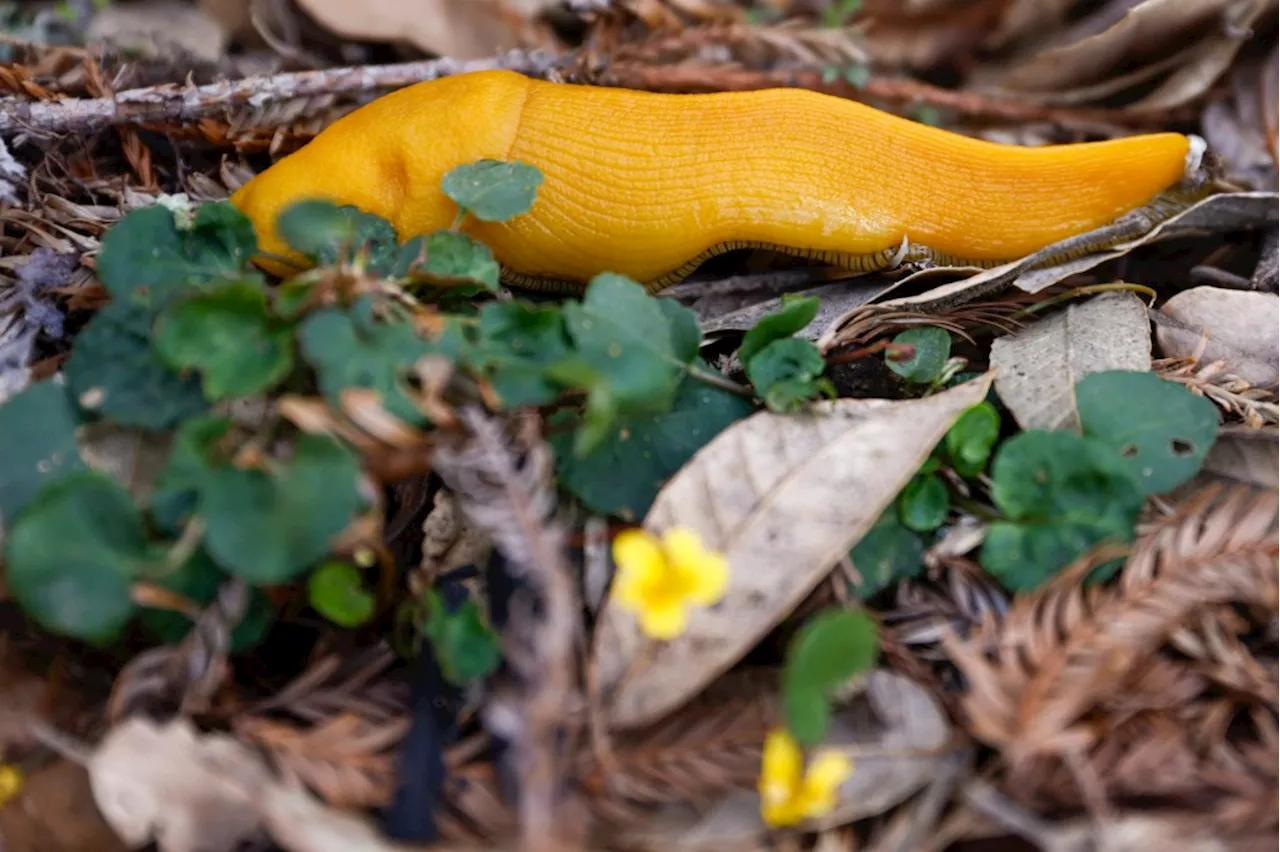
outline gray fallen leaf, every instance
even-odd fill
[[[1172,297],[1160,308],[1156,317],[1156,340],[1165,357],[1190,357],[1196,352],[1204,337],[1208,339],[1199,359],[1204,362],[1224,361],[1226,370],[1256,386],[1275,386],[1280,379],[1280,295],[1202,286],[1187,290]]]
[[[962,412],[984,399],[993,376],[989,373],[937,395],[905,401],[848,398],[820,403],[801,413],[783,416],[765,410],[730,427],[699,451],[666,485],[655,501],[643,526],[655,534],[680,525],[697,533],[706,546],[724,553],[731,568],[726,596],[715,607],[692,609],[686,632],[670,642],[655,642],[641,632],[634,614],[619,607],[611,594],[602,610],[594,639],[593,664],[610,726],[626,728],[648,723],[679,707],[739,659],[806,596],[874,523]]]
[[[1280,431],[1275,427],[1251,428],[1246,426],[1234,425],[1220,428],[1217,439],[1207,455],[1200,471],[1187,483],[1167,495],[1168,502],[1175,505],[1209,486],[1242,483],[1273,490],[1280,488]]]
[[[813,321],[795,336],[815,341],[832,320],[870,301],[889,288],[890,284],[877,281],[862,282],[855,280],[834,282],[797,292],[795,296],[812,296],[820,299],[819,309]],[[704,321],[702,325],[704,335],[714,335],[727,332],[749,330],[764,316],[780,309],[782,305],[781,297],[772,297]]]
[[[990,365],[996,370],[995,389],[1022,429],[1080,429],[1074,401],[1074,384],[1089,373],[1111,370],[1148,371],[1151,363],[1151,339],[1147,308],[1141,299],[1129,291],[1102,294],[1083,302],[1076,302],[1012,334],[993,340]]]
[[[217,21],[203,10],[188,3],[172,2],[168,0],[148,0],[140,3],[104,5],[95,15],[88,28],[86,38],[92,42],[105,42],[119,49],[154,59],[186,59],[213,63],[224,57],[229,37]]]
[[[1169,219],[1139,238],[1118,244],[1106,251],[1038,268],[1045,259],[1059,254],[1060,250],[1052,245],[1023,259],[984,270],[977,270],[969,277],[942,284],[917,295],[886,299],[880,303],[928,312],[950,308],[1015,287],[1029,293],[1034,293],[1159,240],[1261,229],[1273,229],[1280,218],[1280,195],[1273,192],[1222,193],[1208,197]],[[972,269],[960,268],[922,270],[904,278],[892,289],[899,290],[917,286],[937,277],[952,277]]]

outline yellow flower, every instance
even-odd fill
[[[0,807],[4,807],[9,801],[19,795],[23,787],[23,775],[20,769],[14,764],[0,763]]]
[[[764,744],[758,789],[761,800],[761,816],[767,824],[774,827],[793,825],[829,811],[837,804],[839,787],[852,772],[852,761],[844,755],[834,752],[818,753],[806,770],[802,749],[785,728],[776,728],[768,734]]]
[[[684,631],[688,618],[687,608],[691,605],[710,606],[722,598],[728,583],[728,565],[723,555],[705,548],[695,532],[677,526],[665,532],[660,539],[646,530],[635,528],[620,533],[613,542],[613,554],[617,569],[614,585],[615,599],[620,606],[636,613],[642,629],[654,639],[673,639]]]

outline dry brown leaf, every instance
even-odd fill
[[[298,5],[319,23],[337,35],[356,40],[378,42],[406,42],[427,53],[446,55],[459,60],[480,59],[520,45],[528,22],[538,10],[555,4],[546,0],[516,3],[499,0],[365,0],[359,3],[348,0],[298,0]]]
[[[1218,477],[1274,490],[1280,487],[1280,430],[1274,427],[1253,428],[1243,427],[1224,427],[1207,455],[1198,478],[1203,476]]]
[[[1079,419],[1075,409],[1074,390],[1076,382],[1088,374],[1108,370],[1149,371],[1151,363],[1150,325],[1145,303],[1132,292],[1114,292],[1073,304],[1011,335],[994,339],[991,350],[991,366],[996,370],[995,389],[1022,429],[1079,429]]]
[[[1168,300],[1159,310],[1156,320],[1156,340],[1164,356],[1176,358],[1197,356],[1201,362],[1224,361],[1227,372],[1234,374],[1256,386],[1273,388],[1280,379],[1280,331],[1280,297],[1272,293],[1251,292],[1204,286],[1200,286],[1179,293]]]
[[[1104,30],[1058,47],[1039,51],[1026,60],[1005,72],[1003,83],[1006,88],[1027,91],[1058,91],[1097,82],[1119,67],[1133,62],[1136,57],[1156,58],[1168,53],[1167,45],[1226,9],[1230,0],[1143,0],[1125,11],[1122,17]],[[1117,4],[1113,3],[1094,14],[1108,16]]]
[[[167,462],[171,436],[125,427],[103,421],[85,426],[77,431],[77,443],[82,458],[88,466],[111,475],[126,487],[138,502],[147,502],[155,481]]]
[[[817,404],[806,412],[786,416],[764,411],[732,426],[699,451],[659,494],[643,526],[657,534],[678,525],[694,530],[708,546],[725,553],[731,567],[725,598],[713,608],[694,610],[686,632],[671,642],[655,643],[641,632],[633,615],[620,609],[611,597],[604,606],[594,640],[593,659],[597,681],[609,705],[609,723],[621,729],[651,722],[681,705],[740,658],[781,619],[791,612],[877,519],[961,413],[984,398],[992,380],[990,373],[935,396],[909,401],[843,399]]]

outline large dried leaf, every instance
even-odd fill
[[[993,341],[990,364],[996,371],[995,389],[1023,429],[1080,429],[1074,401],[1074,384],[1090,373],[1112,370],[1146,371],[1150,369],[1150,328],[1145,304],[1130,292],[1105,293],[1082,303],[1075,303],[1013,334]]]
[[[671,642],[654,643],[641,632],[633,616],[610,599],[602,611],[593,650],[595,672],[607,701],[609,722],[620,729],[645,724],[678,707],[733,664],[787,614],[791,612],[872,525],[963,411],[985,398],[992,376],[988,374],[938,395],[911,401],[841,399],[816,405],[798,416],[761,412],[725,430],[695,456],[660,492],[644,524],[656,533],[678,525],[693,529],[708,546],[724,552],[731,566],[726,597],[714,608],[694,610],[686,633]],[[644,665],[631,665],[640,656]]]
[[[1060,90],[1094,82],[1137,56],[1157,57],[1163,45],[1173,47],[1178,37],[1186,35],[1193,27],[1222,12],[1227,3],[1223,0],[1144,0],[1129,10],[1111,26],[1105,30],[1059,48],[1040,51],[1027,61],[1009,70],[1004,79],[1005,87],[1027,91]]]
[[[1204,338],[1208,338],[1198,359],[1203,362],[1225,361],[1226,370],[1257,386],[1276,386],[1280,370],[1280,297],[1273,293],[1250,292],[1203,286],[1187,290],[1172,297],[1160,309],[1156,319],[1156,340],[1165,357],[1188,357],[1196,354]]]
[[[865,691],[833,717],[831,727],[820,749],[844,753],[851,758],[854,770],[839,789],[837,805],[831,811],[802,826],[806,830],[822,830],[885,813],[927,785],[953,753],[946,748],[952,729],[940,707],[924,688],[895,672],[879,668],[868,677]],[[627,833],[627,842],[640,841],[652,848],[698,850],[754,848],[762,843],[767,829],[760,816],[760,800],[755,790],[744,790],[727,796],[713,807],[699,811],[683,805],[668,809],[661,819]]]
[[[449,56],[461,60],[489,57],[502,50],[520,46],[528,20],[540,9],[555,4],[546,0],[524,0],[518,4],[501,0],[365,0],[359,3],[348,0],[298,0],[298,5],[317,21],[335,34],[352,39],[371,41],[406,42],[426,52]]]
[[[1254,428],[1230,426],[1220,429],[1217,439],[1207,455],[1200,473],[1189,485],[1197,487],[1214,480],[1228,480],[1273,490],[1280,488],[1280,432],[1274,427]]]

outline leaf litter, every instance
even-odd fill
[[[1276,404],[1274,32],[1260,26],[1274,2],[722,4],[688,0],[496,4],[409,3],[357,21],[342,4],[204,2],[179,12],[145,1],[102,54],[77,46],[117,13],[5,17],[10,122],[1,122],[0,357],[0,647],[51,658],[42,702],[18,701],[0,733],[0,778],[19,780],[17,797],[0,801],[5,850],[80,848],[95,829],[49,779],[82,763],[116,840],[174,850],[231,848],[247,840],[291,850],[510,849],[938,849],[1012,834],[1039,848],[1273,848],[1276,819]],[[246,265],[245,231],[219,202],[250,175],[370,98],[413,81],[493,65],[579,82],[668,91],[800,86],[858,99],[982,137],[1039,144],[1176,126],[1207,138],[1215,192],[1179,215],[1107,249],[1046,263],[1053,249],[995,269],[913,268],[857,278],[756,252],[726,256],[656,300],[612,279],[563,307],[503,292],[472,326],[466,308],[401,288],[385,230],[361,267],[332,239],[333,210],[313,209],[299,229],[327,259],[317,278],[270,289]],[[644,636],[634,607],[659,608],[659,597],[623,594],[617,535],[637,527],[653,536],[647,571],[700,572],[720,553],[729,567],[721,595],[682,599],[684,630],[672,641]],[[788,829],[764,821],[766,742],[792,725],[805,712],[802,775],[833,756],[850,766],[824,806]],[[435,281],[494,289],[491,257],[447,233],[434,236],[425,269]],[[503,220],[542,178],[491,162],[468,173],[480,215]],[[807,626],[835,612],[872,626],[816,647],[826,680],[797,677],[791,652]],[[143,36],[164,13],[191,19],[191,43],[157,37],[125,61],[119,45]],[[351,326],[344,344],[294,330],[315,313]],[[1064,469],[1026,451],[1066,442],[1094,462]],[[134,530],[125,542],[93,520],[105,506]],[[68,690],[95,709],[73,720],[56,711]],[[1013,486],[1044,473],[1055,485],[1033,499]],[[454,55],[386,66],[387,50]],[[206,343],[228,330],[243,351],[216,353]],[[682,551],[662,536],[691,531],[702,550]],[[620,313],[643,318],[644,331],[605,321]],[[163,264],[138,265],[158,243]],[[605,369],[616,346],[626,370]]]

